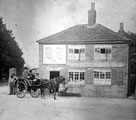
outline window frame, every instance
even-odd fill
[[[104,60],[105,61],[112,60],[112,45],[95,45],[94,48],[94,60],[100,60],[100,61]]]
[[[86,60],[86,46],[84,45],[68,45],[68,60],[78,61],[82,61]],[[72,51],[73,51],[73,52],[72,53]]]
[[[69,70],[68,73],[68,84],[85,84],[85,70]]]
[[[112,77],[112,72],[113,71],[109,70],[95,69],[93,73],[93,84],[96,85],[111,85]]]

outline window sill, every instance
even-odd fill
[[[71,87],[82,87],[86,85],[84,84],[69,84],[68,82],[68,86]]]
[[[69,85],[85,85],[85,82],[81,83],[68,82]]]
[[[73,62],[77,61],[75,62],[81,62],[86,61],[88,60],[68,60],[68,61]]]

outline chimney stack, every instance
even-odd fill
[[[91,3],[91,10],[88,11],[88,25],[91,26],[95,25],[96,21],[96,16],[95,3]]]
[[[118,32],[119,34],[119,35],[123,36],[124,34],[124,30],[123,23],[120,23],[120,27]]]

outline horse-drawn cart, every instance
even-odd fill
[[[36,79],[36,81],[33,81],[28,79],[22,78],[20,78],[16,80],[14,86],[16,93],[17,97],[21,98],[25,97],[26,93],[29,92],[32,97],[37,98],[38,97],[40,93],[40,89],[41,81],[40,79]]]
[[[54,99],[56,99],[56,93],[58,90],[59,84],[63,82],[65,82],[65,78],[62,76],[60,76],[49,80],[45,79],[37,79],[34,81],[35,80],[26,79],[22,77],[23,78],[19,78],[15,81],[14,86],[16,93],[17,97],[21,98],[25,97],[26,93],[29,92],[32,97],[36,98],[40,95],[40,91],[42,96],[43,95],[43,91],[47,88],[47,89],[55,91],[54,92]]]

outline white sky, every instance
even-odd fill
[[[136,0],[0,0],[0,14],[4,19],[4,23],[6,23],[8,28],[8,29],[13,30],[14,35],[16,38],[15,40],[17,41],[24,54],[23,56],[27,65],[28,65],[32,68],[33,67],[38,67],[39,65],[39,51],[38,44],[36,41],[40,39],[63,30],[77,24],[87,24],[88,16],[88,11],[91,7],[91,2],[95,2],[96,6],[97,15],[96,22],[105,26],[116,32],[118,31],[120,22],[124,22],[124,30],[126,31],[130,31],[136,33],[136,9],[135,11],[136,5]]]

